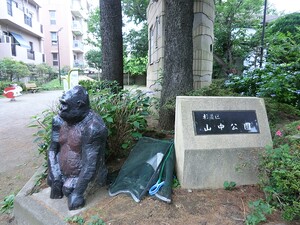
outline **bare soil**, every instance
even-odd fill
[[[223,189],[209,190],[196,190],[174,189],[173,194],[173,200],[171,205],[151,197],[145,197],[140,203],[136,203],[131,197],[123,194],[113,197],[106,198],[95,207],[82,214],[86,221],[96,215],[104,221],[108,225],[116,225],[139,224],[155,225],[159,224],[164,225],[180,225],[184,224],[191,225],[241,225],[245,224],[245,219],[249,212],[248,202],[263,198],[263,194],[257,186],[241,186],[229,191]],[[300,221],[292,222],[286,222],[280,218],[280,212],[276,212],[269,216],[268,215],[266,224],[271,225],[299,225]]]

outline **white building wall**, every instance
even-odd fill
[[[21,61],[28,63],[38,64],[43,63],[43,49],[42,47],[43,43],[42,39],[43,35],[42,30],[42,26],[39,20],[39,13],[40,7],[38,1],[22,1],[20,0],[12,1],[11,10],[8,9],[7,2],[6,0],[0,0],[0,37],[1,41],[0,46],[0,59],[5,57],[12,58],[16,60]],[[31,42],[33,47],[29,53],[28,49],[19,45],[17,41],[12,37],[11,32],[21,35],[27,44]],[[25,23],[24,18],[25,14],[31,17],[31,26]],[[8,43],[7,40],[11,40]]]

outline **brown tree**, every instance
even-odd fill
[[[102,59],[102,78],[106,80],[117,81],[122,88],[123,86],[123,50],[122,27],[122,21],[121,0],[100,0],[100,17],[101,37]]]
[[[159,118],[160,125],[162,129],[170,130],[174,129],[174,123],[175,117],[174,110],[168,110],[167,104],[170,100],[174,100],[176,96],[185,94],[187,92],[193,90],[193,74],[192,70],[193,62],[193,41],[192,36],[193,20],[194,16],[193,11],[193,0],[166,0],[166,12],[165,17],[166,21],[165,26],[165,56],[163,76]]]

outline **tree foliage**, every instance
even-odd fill
[[[28,68],[25,63],[14,60],[10,58],[2,58],[4,59],[0,60],[0,72],[1,80],[7,80],[12,81],[14,80],[19,81],[20,78],[30,75],[30,72]]]
[[[127,48],[126,48],[129,54],[134,57],[138,58],[141,57],[143,58],[147,56],[148,52],[148,27],[146,23],[143,23],[143,25],[141,29],[139,30],[131,29],[127,35],[125,35],[124,42]]]
[[[239,69],[237,65],[239,60],[240,61],[254,49],[253,48],[258,46],[260,44],[253,41],[250,29],[254,31],[260,28],[260,24],[262,20],[263,0],[229,0],[225,1],[221,0],[217,0],[215,6],[215,14],[216,12],[214,30],[215,37],[214,54],[215,64],[219,67],[222,72],[227,74],[230,73],[234,70]]]
[[[130,30],[128,34],[125,34],[124,38],[124,42],[126,47],[127,54],[125,62],[125,72],[134,75],[141,75],[146,74],[147,67],[147,62],[144,60],[147,59],[148,51],[148,27],[147,23],[146,12],[149,0],[140,0],[136,1],[124,0],[122,2],[123,11],[129,21],[132,21],[135,25],[139,25],[140,29],[135,28]]]
[[[297,26],[300,26],[300,13],[296,13],[296,12],[281,17],[277,19],[268,25],[267,30],[269,36],[276,33],[280,32],[285,34],[289,32],[293,34],[295,34],[300,31],[297,28]]]
[[[147,57],[142,58],[142,57],[137,58],[133,57],[129,57],[131,58],[125,58],[124,68],[124,72],[127,74],[135,76],[140,75],[145,75],[147,67],[148,59]]]
[[[145,60],[147,56],[148,52],[148,29],[146,21],[146,11],[148,4],[148,0],[133,1],[124,0],[122,3],[122,9],[124,14],[128,21],[132,21],[142,29],[133,28],[135,29],[130,29],[128,33],[123,33],[124,67],[125,73],[133,75],[138,75],[146,73],[146,65]],[[88,37],[86,40],[87,43],[94,47],[94,49],[88,51],[85,56],[89,66],[98,69],[102,68],[102,59],[101,40],[100,17],[100,9],[98,8],[91,12],[87,20],[88,26]]]
[[[300,68],[299,61],[300,63],[300,34],[299,36],[300,29],[296,27],[298,31],[299,32],[297,32],[293,34],[289,32],[285,34],[280,32],[278,32],[274,35],[268,37],[268,53],[267,60],[272,63],[279,64],[285,63],[288,64],[294,64],[294,65],[298,71]]]
[[[128,0],[123,0],[122,3],[123,10],[125,15],[129,18],[129,20],[134,22],[135,24],[139,24],[143,22],[147,21],[146,13],[149,0],[134,0],[136,1]]]
[[[279,18],[271,23],[266,30],[266,38],[267,48],[268,54],[267,61],[272,63],[279,64],[285,63],[288,64],[293,64],[295,69],[299,71],[300,65],[299,66],[300,58],[300,33],[299,35],[300,27],[300,13],[292,13]]]
[[[45,81],[50,81],[54,79],[57,75],[57,74],[53,67],[50,66],[45,63],[43,63],[41,64],[35,65],[35,75],[39,78],[45,77]]]
[[[95,68],[98,70],[100,70],[102,66],[102,56],[101,51],[93,49],[91,50],[90,50],[85,54],[85,58],[87,62],[90,67]]]
[[[86,20],[87,24],[88,30],[87,32],[88,36],[86,40],[89,45],[90,43],[90,45],[100,49],[101,45],[101,40],[100,21],[100,8],[96,8],[90,13],[88,19]]]

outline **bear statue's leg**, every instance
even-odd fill
[[[54,180],[54,182],[48,174],[47,180],[47,184],[51,187],[50,198],[53,199],[59,199],[63,197],[62,186],[63,186],[63,182],[62,178],[61,180]]]
[[[79,194],[72,192],[74,193],[71,193],[68,197],[68,206],[69,210],[75,210],[81,208],[85,205],[85,200],[83,196],[84,195]]]
[[[77,193],[76,194],[74,190],[77,184],[78,178],[79,177],[70,177],[72,178],[67,178],[64,183],[62,189],[63,193],[67,198],[68,196],[68,206],[69,210],[74,210],[83,207],[85,204],[85,200],[83,196],[83,195]]]
[[[64,183],[62,188],[63,194],[67,197],[72,193],[75,187],[78,180],[78,177],[74,177],[70,178],[67,178]]]

